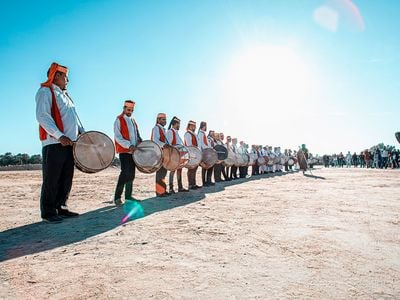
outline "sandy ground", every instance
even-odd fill
[[[21,299],[133,299],[170,299],[175,298],[205,299],[275,299],[290,298],[339,299],[400,299],[400,172],[391,170],[323,169],[313,171],[314,177],[307,177],[299,173],[260,177],[223,184],[167,199],[153,198],[153,175],[138,174],[135,190],[145,212],[145,217],[120,225],[124,213],[122,208],[115,208],[110,203],[119,170],[111,169],[97,174],[83,174],[77,170],[69,206],[83,215],[56,225],[41,224],[38,211],[41,180],[41,171],[0,172],[0,298]]]

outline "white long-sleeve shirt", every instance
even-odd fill
[[[173,145],[173,133],[175,133],[176,141],[176,145],[183,145],[183,142],[180,136],[179,137],[179,132],[173,128],[170,128],[167,132],[167,139],[170,145]]]
[[[35,98],[36,100],[36,118],[40,125],[47,133],[47,138],[41,142],[43,147],[48,145],[60,143],[59,138],[64,135],[74,141],[76,140],[79,132],[83,133],[84,129],[79,125],[75,109],[75,105],[65,92],[61,90],[58,86],[53,84],[52,87],[56,98],[56,102],[60,113],[63,125],[63,133],[59,130],[51,114],[52,100],[52,95],[49,87],[41,87],[38,91]]]
[[[153,127],[151,137],[152,137],[152,141],[158,144],[161,148],[166,144],[168,144],[168,140],[167,140],[165,128],[159,124],[157,124]],[[166,138],[164,143],[160,139],[160,128],[164,134],[165,138]]]
[[[237,144],[232,144],[232,150],[234,153],[238,153],[238,148]]]
[[[195,133],[187,131],[188,132],[185,132],[184,136],[185,146],[197,146],[198,148],[199,143],[198,139]],[[192,136],[196,139],[197,145],[194,145],[192,142]]]
[[[118,119],[117,117],[114,123],[114,137],[116,141],[120,145],[125,148],[129,148],[131,146],[137,146],[138,142],[139,133],[138,133],[134,124],[134,119],[131,117],[129,117],[124,114],[123,117],[126,122],[128,128],[129,136],[130,140],[127,140],[122,137],[120,123],[119,117]]]
[[[199,148],[202,150],[207,148],[211,148],[210,147],[206,134],[207,133],[201,130],[199,130],[198,134],[197,138],[198,137]],[[207,143],[207,145],[204,141],[204,137],[206,139]]]

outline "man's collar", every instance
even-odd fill
[[[61,90],[61,88],[55,84],[53,82],[52,85],[53,90],[57,90],[59,92],[63,92],[65,91]]]

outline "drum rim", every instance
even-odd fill
[[[73,142],[73,154],[74,162],[75,166],[79,165],[79,168],[77,167],[80,171],[87,173],[96,173],[106,169],[110,167],[114,161],[115,157],[115,146],[113,140],[106,134],[102,132],[95,130],[89,130],[91,131],[86,131],[78,136],[75,142],[74,144]],[[76,148],[76,142],[84,135],[89,133],[99,133],[105,136],[110,140],[112,145],[113,145],[113,155],[114,159],[105,167],[101,169],[94,169],[88,168],[84,166],[78,161],[77,160],[75,148]]]

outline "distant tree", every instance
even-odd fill
[[[1,160],[0,162],[2,166],[5,166],[14,164],[14,158],[11,152],[6,152],[5,154],[1,156]]]
[[[40,154],[34,154],[36,155],[32,155],[30,158],[28,163],[31,164],[40,164],[42,163],[42,159]]]

